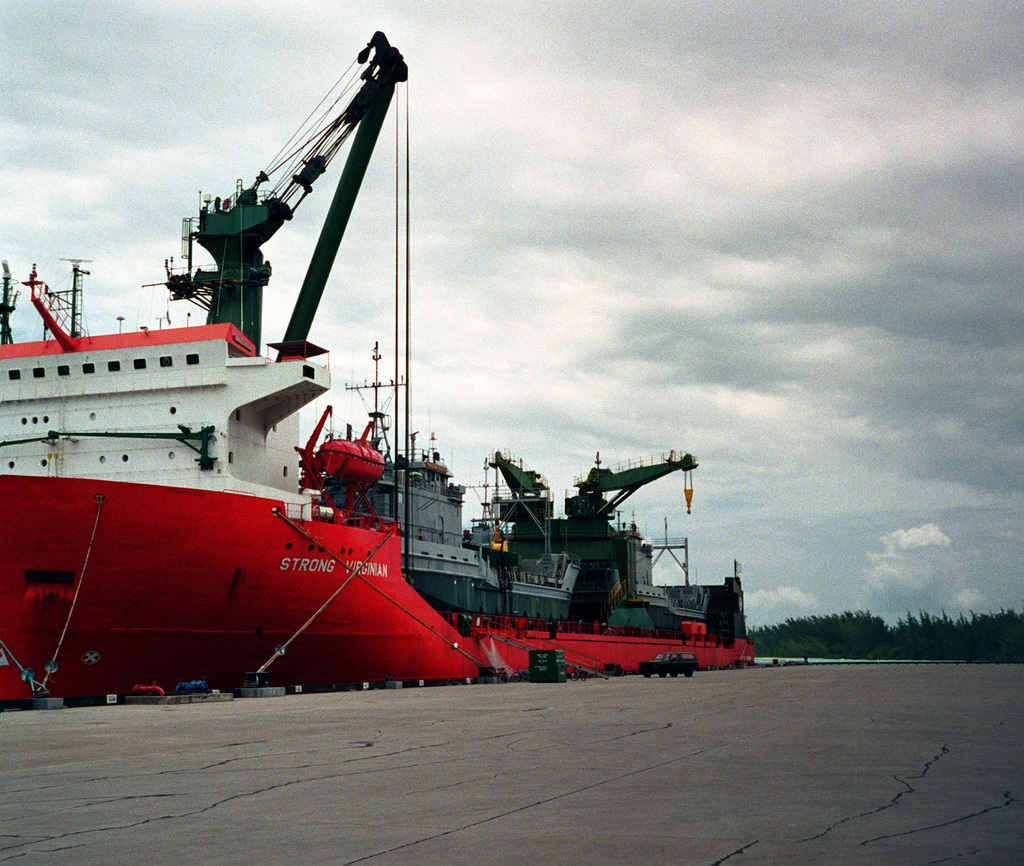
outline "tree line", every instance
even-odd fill
[[[946,614],[908,613],[892,627],[881,618],[866,611],[849,611],[838,614],[788,619],[780,624],[749,629],[758,657],[863,659],[870,660],[961,660],[985,662],[1024,662],[1024,612],[1001,610],[997,613],[961,614],[955,620]]]

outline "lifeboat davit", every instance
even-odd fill
[[[384,458],[380,452],[364,440],[351,440],[340,439],[326,441],[316,452],[316,461],[319,469],[325,474],[343,481],[363,485],[371,485],[380,480],[384,471]]]

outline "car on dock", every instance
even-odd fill
[[[663,652],[656,655],[654,659],[641,662],[639,666],[639,672],[645,677],[651,677],[654,673],[661,677],[668,675],[675,677],[680,673],[687,677],[692,676],[693,672],[698,669],[698,662],[694,653],[688,652]]]

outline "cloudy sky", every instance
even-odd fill
[[[34,262],[53,288],[68,283],[68,258],[88,259],[87,326],[93,335],[127,327],[198,323],[199,310],[166,302],[163,259],[180,255],[181,219],[197,212],[201,191],[224,196],[265,168],[378,28],[405,54],[411,73],[393,108],[411,127],[413,429],[430,434],[462,483],[480,485],[487,452],[509,448],[562,492],[600,456],[605,465],[682,448],[698,457],[693,513],[687,516],[679,476],[641,490],[623,508],[652,534],[689,537],[693,577],[718,582],[740,560],[752,623],[864,608],[893,621],[905,611],[983,611],[1024,607],[1024,14],[1017,3],[499,3],[165,2],[8,2],[0,5],[0,254],[22,280]],[[344,384],[371,379],[373,341],[393,353],[396,130],[391,114],[346,235],[311,340],[331,348],[335,410],[359,423],[365,409]],[[275,271],[266,300],[265,340],[279,339],[331,196],[324,181],[264,250]],[[39,328],[24,297],[14,324],[17,339],[37,339]],[[467,510],[475,513],[482,491],[470,489]]]

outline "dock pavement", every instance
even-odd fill
[[[688,679],[627,677],[546,684],[510,683],[305,694],[204,704],[99,706],[0,713],[0,862],[37,863],[161,862],[506,863],[844,864],[1023,863],[1024,847],[1024,665],[772,666],[700,672]]]

